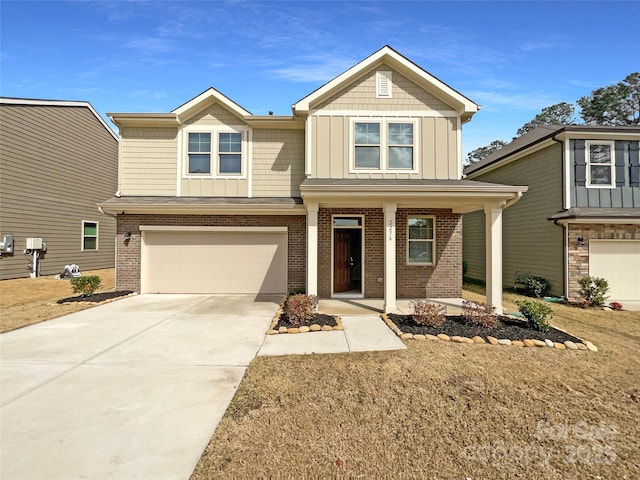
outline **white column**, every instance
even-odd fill
[[[307,264],[306,269],[307,273],[306,284],[306,293],[309,295],[317,295],[318,289],[318,270],[317,272],[318,263],[318,203],[310,203],[306,205],[307,209]]]
[[[397,311],[396,302],[396,215],[397,205],[394,203],[385,203],[384,206],[384,266],[384,313],[393,313]]]
[[[487,303],[495,307],[497,313],[502,313],[503,309],[502,304],[502,205],[497,205],[485,205],[486,233],[486,289]]]

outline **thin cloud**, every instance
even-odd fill
[[[175,52],[175,48],[170,40],[164,38],[152,37],[138,37],[125,42],[125,47],[131,49],[138,50],[142,53],[151,54]]]
[[[511,93],[475,90],[466,92],[469,96],[482,105],[487,105],[489,110],[493,106],[499,106],[511,109],[535,111],[538,111],[547,106],[558,103],[557,99],[554,98],[545,93]]]
[[[326,82],[338,75],[357,63],[358,60],[351,57],[328,55],[320,55],[316,56],[305,56],[297,60],[293,59],[289,62],[291,66],[287,67],[272,69],[267,71],[275,78],[288,80],[294,82],[316,83],[321,82]]]

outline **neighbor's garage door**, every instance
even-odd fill
[[[287,231],[253,231],[143,231],[143,239],[141,257],[141,285],[143,293],[285,293],[287,282]]]
[[[610,288],[609,296],[611,300],[618,300],[623,301],[627,300],[640,301],[640,240],[590,240],[589,245],[589,269],[590,275],[604,278],[608,281]]]

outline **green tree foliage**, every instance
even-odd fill
[[[543,108],[540,113],[536,115],[533,119],[526,123],[516,131],[518,136],[522,136],[539,126],[548,125],[565,125],[575,123],[575,110],[574,106],[565,102],[563,102],[547,107]]]
[[[490,154],[498,150],[507,144],[507,143],[501,140],[494,140],[490,145],[486,146],[480,147],[468,153],[465,163],[466,165],[470,165],[476,163],[484,158]]]
[[[630,74],[623,80],[614,85],[599,88],[592,91],[591,95],[580,98],[577,102],[582,109],[580,115],[586,124],[591,125],[632,126],[640,125],[640,73],[636,72]]]

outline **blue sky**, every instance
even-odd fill
[[[42,2],[1,0],[0,89],[1,96],[89,101],[103,117],[108,112],[168,112],[212,86],[255,114],[290,115],[290,105],[367,56],[387,44],[483,107],[463,129],[463,149],[465,153],[496,139],[511,140],[519,127],[546,106],[563,101],[574,102],[594,89],[615,83],[640,68],[637,20],[640,16],[640,2],[392,2],[330,2],[160,1]]]

